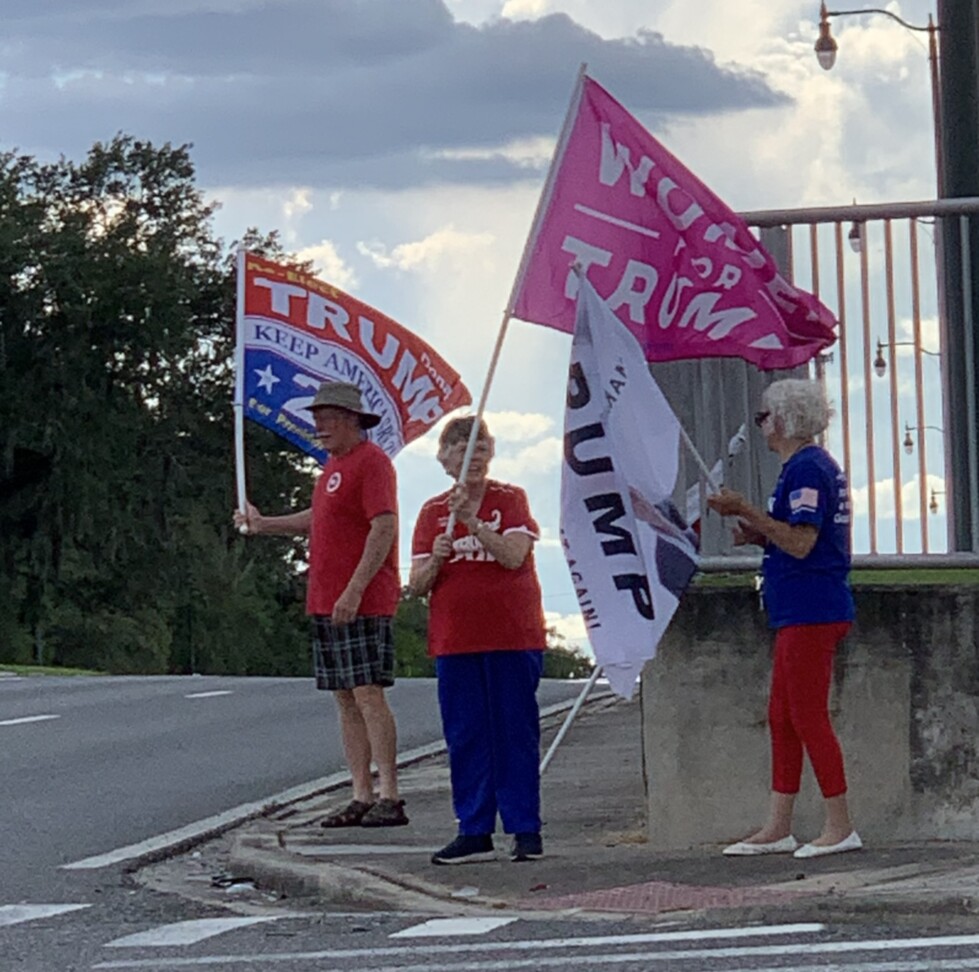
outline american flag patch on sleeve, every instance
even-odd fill
[[[802,512],[816,512],[818,508],[819,494],[817,489],[809,487],[805,487],[791,492],[790,491],[789,498],[790,511],[793,513]]]

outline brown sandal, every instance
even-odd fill
[[[364,827],[389,827],[407,825],[409,820],[404,811],[404,800],[394,800],[382,797],[362,818],[359,824]]]
[[[361,801],[354,799],[346,807],[330,814],[320,821],[320,826],[328,829],[360,826],[364,818],[376,804]]]

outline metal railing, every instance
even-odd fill
[[[810,364],[810,375],[823,381],[837,411],[824,442],[847,471],[854,502],[854,552],[877,564],[908,555],[946,554],[950,549],[947,510],[956,487],[979,495],[975,482],[951,483],[946,436],[948,323],[943,315],[943,248],[953,239],[960,248],[964,267],[968,267],[969,223],[979,216],[979,199],[963,199],[741,213],[747,223],[758,230],[784,233],[783,269],[797,286],[817,294],[839,319],[838,343]],[[942,223],[955,222],[958,233],[945,233]],[[971,334],[971,325],[957,331]]]

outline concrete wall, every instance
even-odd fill
[[[845,755],[852,814],[862,837],[875,843],[911,839],[979,839],[979,656],[977,652],[978,587],[882,586],[859,587],[856,592],[858,619],[836,660],[830,707]],[[767,704],[772,638],[754,591],[742,585],[734,588],[693,588],[686,593],[656,657],[645,668],[642,680],[644,770],[647,782],[648,833],[651,846],[666,849],[738,839],[760,825],[766,813],[770,783]],[[795,833],[802,840],[817,835],[822,821],[821,797],[807,763],[797,809]]]

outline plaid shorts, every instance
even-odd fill
[[[358,617],[350,624],[334,625],[329,616],[313,615],[313,662],[317,689],[333,691],[367,685],[393,686],[395,659],[392,618],[379,616]]]

